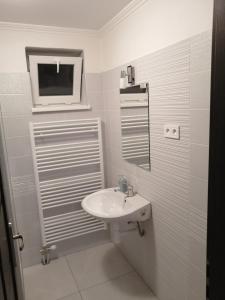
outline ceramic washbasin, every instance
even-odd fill
[[[151,203],[136,193],[133,197],[127,197],[125,202],[124,200],[126,195],[112,188],[109,189],[105,189],[91,194],[84,198],[82,202],[82,207],[87,213],[108,223],[113,222],[129,222],[127,221],[138,222],[145,221],[150,218],[151,210]]]

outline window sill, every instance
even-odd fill
[[[54,106],[50,106],[52,105],[47,106],[33,107],[32,109],[32,113],[37,113],[54,112],[72,111],[76,111],[89,110],[91,109],[91,105],[86,105],[78,104],[76,105],[68,105]]]
[[[144,102],[146,103],[121,103],[120,106],[121,108],[125,108],[140,107],[148,107],[148,103]]]

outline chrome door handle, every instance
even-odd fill
[[[20,234],[15,234],[17,235],[13,235],[13,239],[15,240],[19,240],[20,241],[19,244],[19,249],[21,252],[24,248],[24,240],[22,235]]]

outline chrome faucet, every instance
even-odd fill
[[[126,193],[126,197],[133,197],[135,195],[133,186],[132,185],[128,185],[128,188]]]
[[[124,201],[123,208],[125,205],[128,197],[133,197],[135,194],[134,189],[132,185],[128,185],[128,188],[126,194],[125,192]]]

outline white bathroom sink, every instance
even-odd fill
[[[127,197],[125,203],[124,199],[126,195],[112,188],[109,189],[105,189],[94,193],[84,198],[82,202],[82,206],[85,211],[91,215],[104,221],[108,223],[111,222],[124,222],[122,221],[130,222],[128,221],[136,222],[145,221],[150,218],[151,210],[151,203],[136,193],[133,197]]]

